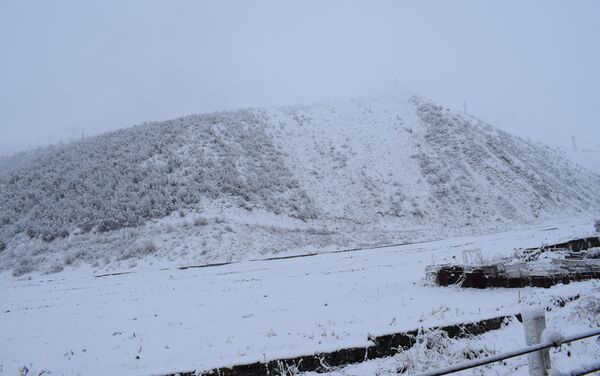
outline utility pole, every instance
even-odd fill
[[[573,136],[571,137],[572,143],[572,147],[574,151],[577,151],[577,149],[575,141],[575,137]]]

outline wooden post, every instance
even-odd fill
[[[541,337],[543,332],[546,327],[545,312],[543,308],[532,308],[522,312],[523,323],[526,345],[529,346],[541,343]],[[530,376],[548,376],[551,365],[549,354],[549,350],[545,349],[534,353],[528,354],[528,363]]]

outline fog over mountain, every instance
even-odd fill
[[[179,1],[175,4],[158,1],[103,1],[99,2],[43,1],[26,2],[9,0],[0,2],[0,43],[3,57],[0,61],[0,152],[14,152],[28,147],[71,140],[150,121],[171,119],[188,114],[251,107],[309,103],[394,93],[398,86],[415,90],[454,110],[467,111],[509,132],[549,144],[570,147],[573,135],[581,148],[600,149],[600,106],[596,105],[600,86],[600,46],[596,40],[600,32],[600,4],[596,1],[505,1],[492,3],[473,1],[357,1],[307,1],[288,3],[275,1],[231,2]]]

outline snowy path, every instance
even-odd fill
[[[391,333],[415,328],[490,317],[518,310],[518,294],[557,295],[571,296],[591,287],[594,282],[560,285],[547,290],[534,288],[485,290],[428,287],[424,285],[423,272],[426,265],[459,257],[464,249],[481,248],[486,256],[512,252],[513,248],[533,246],[591,233],[590,221],[572,222],[564,225],[551,224],[517,231],[473,237],[463,237],[412,245],[281,260],[249,262],[206,268],[179,270],[147,270],[123,275],[95,278],[83,270],[17,280],[6,274],[0,275],[0,374],[13,375],[23,366],[38,373],[44,370],[57,374],[140,375],[216,367],[330,350],[342,347],[366,345],[366,335]]]

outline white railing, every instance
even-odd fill
[[[557,335],[552,333],[545,335],[546,339],[542,342],[542,334],[545,328],[545,316],[543,310],[530,310],[532,311],[523,312],[522,316],[527,346],[520,349],[471,361],[458,364],[441,369],[420,374],[417,376],[438,376],[445,375],[481,366],[524,355],[528,355],[529,372],[531,376],[545,376],[549,374],[551,368],[551,364],[548,349],[554,347],[558,347],[562,344],[580,340],[591,337],[600,336],[600,328],[595,329],[581,333],[567,336]],[[570,371],[568,375],[581,375],[600,370],[600,361],[597,361],[592,364],[584,365]]]

